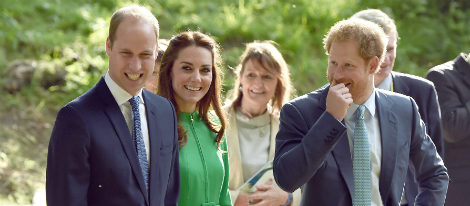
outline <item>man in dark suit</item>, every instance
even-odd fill
[[[435,145],[438,153],[442,158],[444,155],[444,139],[442,133],[441,119],[438,101],[436,91],[432,82],[420,77],[393,71],[396,54],[398,34],[396,26],[393,19],[379,9],[367,9],[355,13],[351,18],[360,18],[378,24],[384,31],[388,37],[388,41],[385,58],[374,78],[374,83],[377,88],[395,92],[412,97],[415,101],[419,109],[419,113],[426,126],[427,132]],[[418,187],[413,170],[412,165],[410,165],[406,179],[404,195],[401,202],[402,205],[414,205],[414,201],[418,193]]]
[[[469,189],[470,189],[470,102],[470,54],[464,54],[462,53],[452,61],[436,66],[429,71],[426,78],[430,80],[435,84],[442,113],[442,118],[445,141],[446,141],[445,148],[446,152],[444,158],[445,163],[449,173],[450,178],[449,189],[447,194],[446,203],[447,206],[453,206],[468,205],[470,201]]]
[[[283,106],[280,118],[281,123],[276,139],[276,152],[274,162],[274,177],[279,186],[285,190],[291,192],[302,186],[302,205],[399,205],[407,172],[409,161],[413,162],[420,188],[415,204],[422,205],[443,205],[448,183],[448,175],[442,161],[426,131],[424,124],[420,118],[416,104],[411,97],[374,88],[374,75],[385,55],[386,35],[378,25],[368,21],[354,18],[338,22],[330,30],[323,41],[328,55],[328,79],[331,84],[306,95],[297,98]]]
[[[173,106],[168,100],[142,89],[146,81],[152,74],[156,57],[158,34],[158,21],[149,10],[141,6],[134,5],[118,9],[112,16],[106,46],[106,52],[109,57],[109,69],[105,76],[90,90],[68,104],[59,111],[50,140],[47,165],[46,188],[47,203],[52,206],[97,205],[145,205],[149,206],[176,205],[179,193],[179,173],[176,116]]]

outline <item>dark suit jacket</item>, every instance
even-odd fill
[[[103,77],[95,87],[69,103],[59,111],[50,140],[47,164],[46,187],[47,202],[49,206],[120,205],[147,206],[176,205],[179,193],[179,165],[176,120],[176,115],[172,104],[167,100],[144,90],[143,94],[148,124],[150,147],[149,192],[145,187],[134,144],[131,135],[121,111],[105,82]]]
[[[281,122],[276,141],[276,152],[274,162],[274,177],[279,186],[285,190],[291,192],[302,186],[302,205],[323,205],[348,206],[352,205],[353,187],[353,176],[351,155],[345,125],[326,111],[326,98],[329,86],[300,97],[284,105],[281,111]],[[409,161],[413,162],[416,169],[416,174],[422,190],[418,196],[416,204],[427,205],[443,205],[448,183],[448,176],[441,158],[437,155],[436,148],[426,133],[424,124],[419,117],[417,106],[412,98],[382,90],[376,90],[376,106],[379,122],[382,141],[382,159],[379,190],[384,205],[398,206],[402,193]]]
[[[470,201],[470,195],[469,191],[470,187],[470,111],[470,64],[464,60],[464,54],[460,54],[457,58],[451,61],[433,68],[429,71],[426,78],[434,82],[438,95],[440,106],[442,113],[442,121],[445,140],[445,152],[444,161],[449,171],[450,181],[449,188],[446,201],[446,205],[468,205]]]
[[[392,75],[394,90],[392,91],[412,97],[415,101],[419,109],[419,113],[426,126],[427,133],[431,138],[436,147],[438,153],[443,157],[444,153],[444,140],[442,132],[441,118],[436,91],[432,82],[423,78],[416,76],[392,71]],[[414,205],[414,201],[418,193],[418,187],[413,170],[414,170],[410,163],[410,167],[406,181],[405,188],[405,195],[409,205]]]

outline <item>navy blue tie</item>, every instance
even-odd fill
[[[133,116],[133,121],[134,125],[133,132],[133,136],[139,162],[142,172],[144,181],[147,189],[148,187],[148,164],[145,145],[143,139],[143,135],[141,129],[141,124],[139,108],[139,96],[135,96],[128,100],[129,101],[132,108]]]

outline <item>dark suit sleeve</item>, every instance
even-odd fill
[[[178,141],[177,122],[176,113],[174,112],[174,108],[172,104],[170,103],[173,113],[174,136],[172,156],[172,162],[171,166],[170,175],[166,192],[165,199],[165,205],[172,206],[176,206],[178,203],[179,194],[180,190],[180,184],[179,163],[179,148]]]
[[[460,99],[451,81],[450,76],[446,77],[446,73],[442,73],[438,71],[432,71],[432,70],[428,73],[426,78],[434,83],[439,97],[438,97],[442,115],[442,123],[444,130],[445,136],[447,141],[452,142],[457,142],[465,138],[470,137],[470,101],[465,102]]]
[[[340,122],[324,110],[317,120],[311,125],[306,121],[297,107],[293,104],[287,103],[282,107],[280,118],[280,126],[279,131],[276,137],[276,149],[274,163],[274,177],[278,185],[287,192],[292,192],[307,182],[322,167],[327,156],[346,131],[346,127]]]
[[[85,122],[81,118],[78,111],[74,110],[71,106],[66,106],[59,111],[50,140],[48,151],[46,178],[46,192],[47,204],[50,206],[83,206],[87,205],[87,194],[90,176],[90,165],[88,160],[89,154],[89,147],[90,141]]]
[[[427,114],[427,121],[428,133],[436,147],[437,151],[441,157],[444,157],[444,140],[442,131],[441,114],[440,110],[437,96],[436,91],[434,87],[430,87],[429,92],[427,104],[427,111],[425,111]]]
[[[412,138],[410,144],[410,159],[414,165],[416,177],[420,190],[420,191],[416,199],[415,205],[427,205],[425,206],[433,205],[440,206],[444,205],[445,198],[447,190],[449,178],[445,167],[441,158],[437,153],[435,146],[426,132],[426,128],[424,123],[421,119],[418,112],[418,108],[412,97],[411,99],[413,110],[413,117]]]

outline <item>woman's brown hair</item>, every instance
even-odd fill
[[[212,55],[212,81],[209,90],[201,100],[197,104],[198,111],[203,120],[210,130],[217,134],[215,141],[219,147],[224,134],[227,121],[224,113],[222,109],[221,97],[220,97],[222,85],[222,73],[220,69],[221,61],[219,50],[219,46],[214,39],[207,35],[197,31],[187,31],[174,36],[170,39],[169,44],[162,58],[159,79],[158,94],[170,100],[174,105],[179,118],[180,111],[175,99],[175,92],[172,85],[171,71],[180,51],[190,46],[195,46],[208,49]],[[180,150],[187,142],[187,135],[183,126],[178,122],[178,142],[180,146]],[[209,111],[211,108],[214,110],[220,122],[220,124],[214,122],[210,117]]]
[[[268,71],[274,74],[278,81],[273,98],[270,102],[271,108],[271,114],[278,115],[283,105],[291,98],[291,94],[293,90],[288,67],[282,55],[275,46],[276,43],[272,41],[253,41],[255,42],[248,43],[244,52],[240,58],[240,63],[237,67],[236,74],[237,76],[234,87],[231,93],[231,102],[228,104],[232,107],[238,107],[241,105],[241,101],[243,94],[240,90],[241,82],[241,78],[245,70],[245,64],[250,60],[256,61]]]

